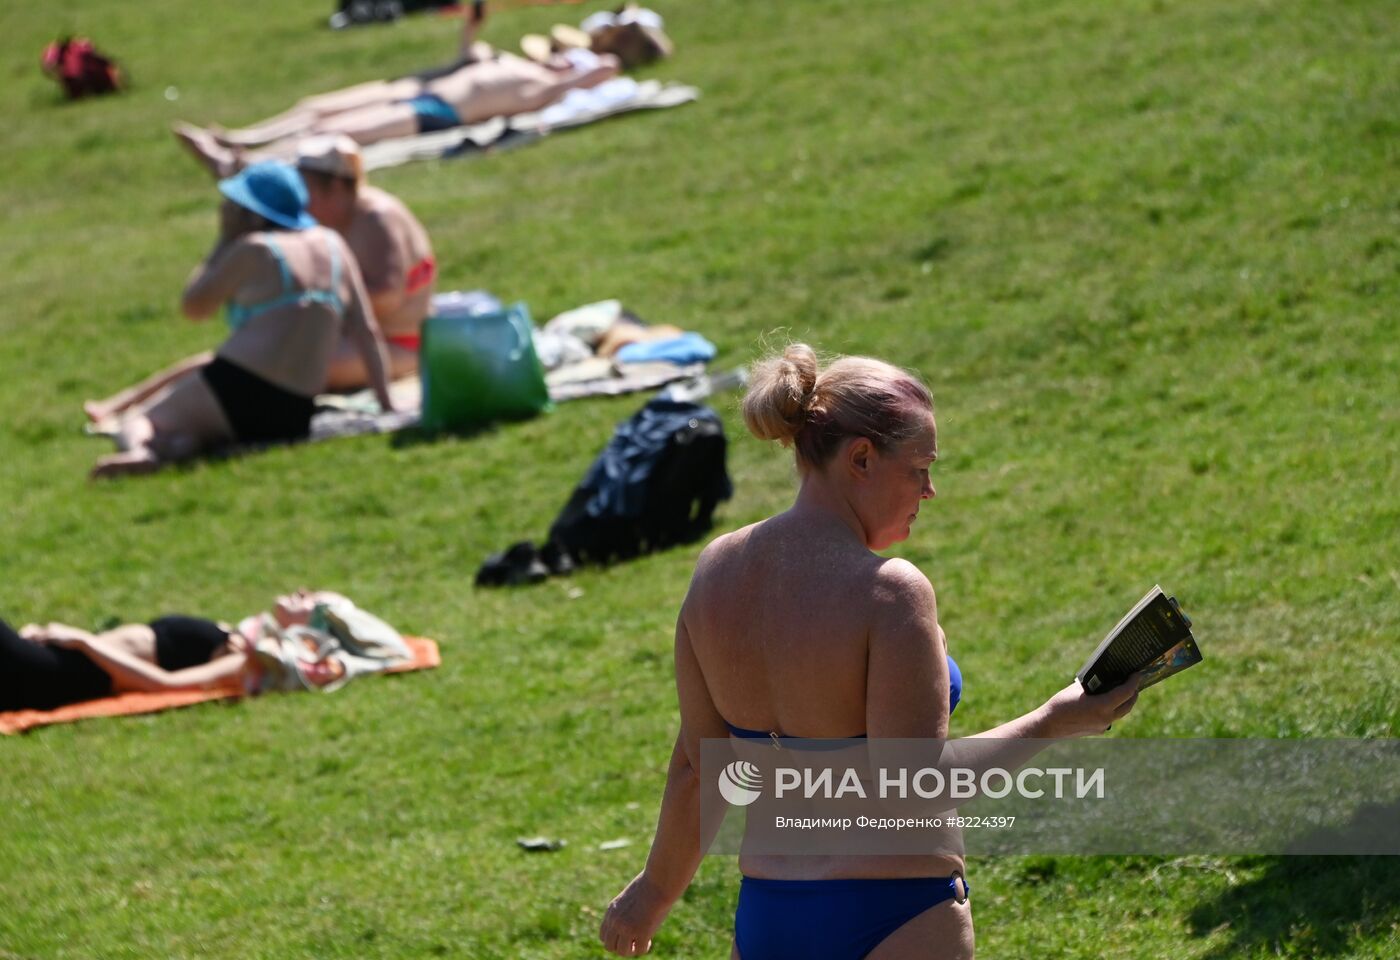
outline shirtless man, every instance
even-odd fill
[[[342,234],[357,259],[376,317],[388,344],[391,374],[394,379],[416,374],[421,324],[429,312],[436,278],[436,262],[426,229],[399,199],[366,183],[358,145],[349,137],[338,135],[304,140],[296,161],[310,195],[309,210],[319,223]],[[326,389],[336,391],[362,388],[370,382],[360,352],[349,342],[343,340],[331,362]]]
[[[293,159],[299,139],[320,134],[346,134],[361,145],[536,111],[560,100],[570,89],[594,87],[618,75],[622,62],[614,55],[572,50],[541,63],[494,50],[473,40],[477,22],[469,16],[462,41],[460,58],[452,67],[385,81],[373,81],[330,93],[304,98],[287,112],[240,130],[208,130],[189,124],[176,124],[173,133],[186,149],[215,176],[226,177],[252,162],[265,159]]]

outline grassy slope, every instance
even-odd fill
[[[1400,280],[1394,9],[1386,2],[869,3],[663,4],[681,54],[657,73],[701,85],[700,105],[601,125],[505,157],[385,171],[376,181],[406,198],[434,233],[447,286],[486,286],[545,315],[586,300],[617,295],[645,316],[706,331],[729,363],[750,359],[774,331],[917,366],[936,388],[945,458],[936,477],[941,504],[903,549],[938,585],[944,623],[970,684],[954,730],[991,726],[1056,688],[1116,612],[1158,578],[1189,604],[1210,662],[1145,702],[1123,735],[1395,736],[1400,727],[1399,395],[1394,317]],[[214,228],[209,184],[164,133],[171,118],[249,122],[304,94],[444,58],[453,27],[433,19],[335,35],[316,26],[329,3],[89,2],[0,8],[10,59],[0,91],[0,290],[1,503],[0,614],[95,623],[180,609],[236,617],[297,582],[337,586],[411,631],[442,637],[447,662],[437,674],[366,683],[339,693],[50,730],[0,744],[0,956],[510,956],[588,956],[599,908],[643,858],[675,720],[668,632],[696,550],[686,549],[524,593],[475,593],[469,575],[489,549],[542,530],[632,399],[569,404],[544,419],[464,440],[402,445],[375,438],[279,452],[95,487],[82,474],[103,446],[80,437],[78,403],[218,339],[218,330],[177,321],[174,295]],[[1384,861],[1064,859],[990,861],[975,866],[982,956],[1391,956],[1400,937],[1400,878]],[[32,64],[44,41],[74,27],[126,59],[138,84],[125,98],[62,106]],[[662,931],[662,956],[723,956],[735,887],[732,863],[714,861]],[[732,527],[782,507],[792,487],[786,459],[743,438],[727,397],[737,495],[720,519]],[[577,12],[569,8],[501,14],[487,34],[499,43]],[[570,838],[566,853],[528,858],[511,841],[538,831]],[[596,842],[624,835],[634,846],[598,854]]]

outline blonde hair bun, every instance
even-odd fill
[[[934,405],[928,388],[915,374],[871,357],[845,356],[830,360],[820,369],[815,351],[804,343],[790,344],[780,356],[771,357],[756,364],[742,407],[746,425],[756,437],[796,447],[799,467],[817,467],[827,463],[846,438],[865,437],[883,452],[925,431]]]
[[[745,423],[752,434],[762,440],[777,440],[785,446],[791,444],[805,423],[819,373],[817,356],[811,347],[803,343],[792,343],[781,354],[759,362],[752,371],[749,388],[744,398],[742,407]]]

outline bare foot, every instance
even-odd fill
[[[213,175],[219,178],[230,176],[238,171],[243,165],[241,151],[221,145],[212,134],[192,124],[178,122],[171,126],[173,134],[193,157]]]
[[[226,148],[238,149],[258,145],[253,141],[242,139],[236,131],[231,131],[216,124],[210,124],[205,129],[215,142]]]
[[[114,418],[116,411],[107,404],[100,401],[90,400],[83,403],[83,410],[89,421],[94,424],[101,424]]]
[[[99,460],[90,473],[90,479],[107,478],[132,474],[144,474],[154,472],[160,468],[161,464],[149,447],[105,456]]]

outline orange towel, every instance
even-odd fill
[[[207,701],[240,698],[243,694],[240,686],[205,690],[146,692],[129,692],[95,700],[66,705],[52,710],[24,710],[0,712],[0,734],[15,734],[37,727],[92,718],[137,715],[188,706]],[[413,662],[388,669],[386,674],[436,668],[442,663],[437,643],[430,639],[405,636],[414,657]]]

